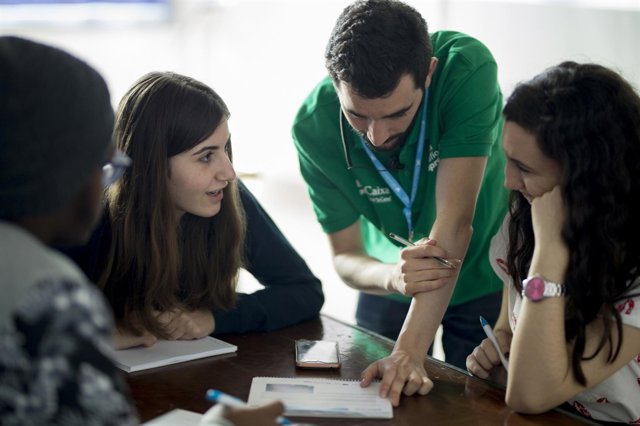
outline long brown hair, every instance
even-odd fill
[[[112,304],[121,328],[136,334],[145,329],[159,336],[167,337],[153,312],[176,309],[226,309],[233,306],[238,273],[242,260],[245,225],[236,181],[231,182],[224,190],[224,200],[219,213],[211,218],[204,218],[185,213],[177,227],[167,185],[169,174],[169,158],[191,148],[210,136],[229,113],[224,101],[209,87],[189,77],[167,72],[154,72],[144,76],[133,85],[121,100],[116,115],[115,138],[117,147],[131,157],[132,164],[120,181],[108,190],[107,203],[112,225],[112,240],[105,268],[98,279],[98,284]]]

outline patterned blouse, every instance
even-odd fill
[[[629,363],[600,383],[574,396],[568,402],[576,411],[587,417],[602,421],[627,423],[633,425],[640,425],[640,353],[632,358]],[[517,292],[507,271],[506,261],[508,238],[508,222],[506,218],[502,227],[491,242],[490,259],[495,272],[500,276],[507,287],[509,292],[509,321],[511,330],[515,331],[522,304],[522,296]],[[640,328],[640,298],[637,294],[639,288],[636,281],[631,287],[636,295],[627,297],[620,301],[616,307],[621,316],[622,324]]]
[[[102,425],[126,426],[138,423],[130,401],[125,382],[119,371],[110,360],[112,319],[101,294],[70,266],[70,262],[50,250],[25,232],[0,221],[0,339],[0,417],[2,425],[81,425],[85,426]]]

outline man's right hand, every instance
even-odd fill
[[[444,287],[449,283],[454,282],[461,265],[461,260],[449,258],[448,253],[433,240],[426,238],[418,241],[415,246],[402,250],[400,260],[397,264],[385,263],[368,255],[363,245],[360,224],[357,222],[340,231],[328,235],[333,252],[333,260],[336,271],[345,283],[357,290],[376,295],[399,294],[410,296],[423,292],[429,292]],[[433,256],[445,258],[456,267],[450,268],[438,262]]]
[[[418,241],[415,246],[405,248],[401,252],[401,259],[393,270],[388,279],[387,290],[392,293],[397,293],[409,296],[413,296],[418,293],[431,291],[439,289],[446,285],[456,275],[461,263],[460,259],[449,259],[446,250],[438,246],[435,240],[425,238]],[[433,257],[440,257],[446,259],[456,267],[453,268],[443,265]]]

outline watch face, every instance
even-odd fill
[[[543,298],[545,288],[545,284],[542,278],[538,277],[533,277],[527,280],[524,292],[526,297],[533,301],[537,301]]]

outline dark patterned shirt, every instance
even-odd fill
[[[25,426],[32,425],[133,425],[137,422],[123,377],[110,360],[112,317],[102,296],[66,259],[44,246],[24,231],[4,222],[0,222],[0,424]]]

